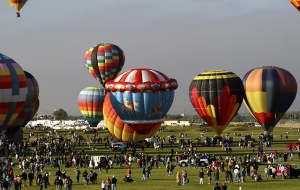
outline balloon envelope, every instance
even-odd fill
[[[292,104],[296,96],[297,90],[297,83],[293,75],[288,71],[284,69],[278,67],[270,66],[264,66],[262,67],[254,68],[247,72],[243,79],[244,86],[245,90],[245,103],[248,109],[257,120],[264,128],[265,132],[271,133],[273,129],[278,122],[284,114],[289,108]]]
[[[239,76],[232,72],[225,70],[210,70],[202,73],[195,77],[192,81],[189,88],[189,94],[191,102],[193,106],[197,112],[203,119],[210,126],[220,135],[235,115],[239,109],[242,103],[244,94],[243,83]]]
[[[78,99],[78,106],[82,114],[86,119],[89,123],[91,127],[97,127],[97,125],[103,118],[103,104],[105,96],[105,89],[102,87],[86,87],[86,88],[82,90],[79,94]]]
[[[27,0],[8,0],[9,4],[14,7],[15,7],[17,11],[20,11],[25,4],[26,4]]]
[[[107,82],[106,89],[108,92],[105,99],[104,114],[104,120],[110,131],[115,137],[123,141],[134,141],[143,139],[154,135],[159,128],[165,116],[173,103],[174,95],[174,91],[178,85],[176,80],[169,78],[164,74],[158,71],[144,68],[133,69],[119,75],[113,80]]]
[[[37,81],[29,72],[25,71],[24,70],[26,77],[26,82],[28,91],[26,97],[24,104],[17,117],[11,125],[12,126],[20,127],[24,127],[32,118],[37,111],[36,108],[36,104],[38,103],[39,99],[39,87]]]
[[[290,0],[291,4],[299,11],[300,11],[300,0]]]
[[[102,43],[90,48],[85,54],[84,58],[86,66],[93,77],[97,79],[104,88],[106,82],[114,78],[120,72],[124,65],[125,60],[125,56],[123,50],[119,47],[116,45],[108,43]]]
[[[24,72],[20,65],[10,58],[0,53],[0,95],[1,93],[0,100],[0,133],[12,124],[17,117],[21,110],[24,104],[26,98],[27,92],[26,77]]]

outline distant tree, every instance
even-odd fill
[[[70,120],[84,120],[85,119],[82,115],[80,116],[68,115],[67,119]]]
[[[54,111],[53,114],[55,120],[66,120],[68,117],[68,115],[66,111],[62,109],[58,109]]]
[[[170,115],[172,114],[167,114],[165,118],[165,120],[179,120],[183,118],[182,115],[178,114],[174,114]]]

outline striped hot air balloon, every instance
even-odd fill
[[[10,58],[0,53],[0,95],[1,93],[0,100],[0,134],[8,128],[14,121],[17,117],[21,110],[24,104],[26,98],[27,92],[26,77],[24,72],[20,65]]]
[[[153,136],[158,131],[165,116],[173,103],[174,95],[174,91],[177,87],[177,80],[169,78],[164,74],[158,71],[150,69],[141,68],[139,69],[133,69],[119,75],[113,80],[106,83],[106,88],[107,92],[104,103],[104,120],[109,131],[119,140],[127,142],[141,140]]]
[[[24,71],[26,76],[26,80],[28,91],[24,104],[24,105],[21,110],[14,122],[10,125],[13,127],[24,127],[32,118],[33,112],[36,112],[36,104],[38,103],[39,97],[39,87],[37,81],[33,76],[33,75],[26,71]]]
[[[198,114],[202,117],[204,121],[216,131],[219,136],[230,122],[237,112],[242,104],[244,93],[243,85],[242,81],[239,76],[232,72],[225,70],[210,70],[202,73],[195,77],[192,81],[189,88],[189,94],[191,102]]]
[[[107,81],[115,78],[121,70],[123,68],[125,60],[125,56],[123,50],[119,47],[116,45],[108,43],[102,43],[90,48],[85,54],[84,60],[87,68],[93,77],[97,79],[104,88],[104,86]]]
[[[98,123],[103,119],[103,104],[105,96],[105,89],[102,87],[86,87],[86,88],[82,90],[79,94],[78,99],[78,107],[82,114],[88,122],[91,127],[97,127]]]
[[[246,73],[246,74],[243,78],[244,87],[245,91],[245,101],[246,106],[250,112],[257,120],[263,127],[266,132],[270,134],[275,126],[284,114],[289,108],[292,104],[296,96],[297,90],[297,83],[293,75],[288,71],[284,69],[278,67],[270,66],[264,66],[252,69]]]

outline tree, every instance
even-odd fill
[[[66,120],[68,116],[67,112],[65,110],[61,109],[58,109],[54,111],[53,114],[55,120]]]

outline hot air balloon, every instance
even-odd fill
[[[90,48],[85,54],[84,58],[86,66],[93,77],[97,79],[104,88],[106,82],[116,77],[123,67],[125,61],[125,57],[124,53],[122,49],[116,45],[108,43],[102,43]]]
[[[216,131],[219,136],[230,122],[235,115],[239,109],[242,103],[244,95],[243,83],[239,76],[232,72],[225,70],[210,70],[202,73],[195,77],[192,81],[189,88],[189,94],[191,102],[198,114],[202,117],[204,121]]]
[[[98,123],[103,119],[103,104],[105,96],[105,89],[102,87],[86,87],[86,88],[82,90],[79,94],[78,99],[78,106],[82,114],[88,122],[91,127],[97,127]]]
[[[261,125],[269,135],[273,130],[273,129],[280,119],[289,108],[292,104],[296,96],[297,90],[297,83],[294,77],[291,73],[284,69],[278,67],[270,66],[265,66],[261,67],[255,68],[247,72],[243,79],[244,86],[245,92],[245,104],[248,109]]]
[[[26,98],[27,92],[26,77],[24,72],[20,65],[10,58],[0,53],[0,95],[1,93],[0,100],[0,134],[8,128],[14,121],[17,117],[21,110],[24,104]]]
[[[111,134],[121,141],[128,142],[142,140],[148,137],[154,136],[159,129],[164,118],[173,103],[174,95],[174,91],[178,85],[176,80],[168,77],[164,74],[158,71],[144,68],[133,69],[119,75],[113,80],[108,81],[106,84],[107,93],[105,99],[103,109],[104,119],[105,123]]]
[[[26,4],[27,0],[8,0],[9,4],[14,7],[15,7],[17,11],[16,14],[17,17],[20,17],[20,13],[19,12],[25,4]]]
[[[39,88],[38,84],[36,80],[29,72],[25,71],[24,72],[26,76],[26,82],[28,90],[24,104],[17,117],[14,121],[10,126],[11,130],[7,130],[5,133],[10,139],[18,129],[25,126],[34,116],[37,111],[36,107],[37,109],[39,102],[38,96],[39,98]]]
[[[291,4],[299,11],[300,11],[300,0],[290,0]]]

